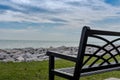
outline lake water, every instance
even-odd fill
[[[66,46],[78,46],[79,42],[80,41],[48,41],[34,40],[0,40],[0,47],[1,49],[10,48],[23,48],[30,47],[37,48],[44,47],[42,48],[47,48],[52,46],[53,47]]]

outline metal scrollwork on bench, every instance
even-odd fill
[[[101,40],[105,42],[107,42],[102,46],[101,46],[93,44],[87,44],[88,48],[89,47],[97,48],[98,49],[91,54],[87,53],[84,53],[86,54],[84,55],[89,57],[83,62],[83,66],[86,65],[89,60],[94,57],[97,58],[91,63],[90,63],[88,67],[94,67],[92,66],[96,65],[96,63],[100,60],[102,60],[99,64],[98,66],[102,66],[107,63],[107,65],[114,64],[110,62],[111,58],[115,64],[118,64],[119,63],[117,58],[115,57],[119,55],[120,57],[120,51],[117,49],[120,48],[120,44],[119,46],[114,45],[113,43],[120,40],[120,38],[115,39],[111,41],[108,40],[100,36],[96,35],[90,35],[90,37],[96,38]],[[109,45],[113,47],[109,50],[108,51],[105,47],[109,46]],[[101,51],[101,50],[105,52],[100,55],[98,55],[99,51]],[[105,55],[110,55],[106,60]],[[115,50],[116,54],[114,53],[113,55],[113,52],[111,51]]]

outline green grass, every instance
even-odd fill
[[[48,80],[48,61],[43,61],[41,62],[22,62],[18,63],[8,62],[6,63],[0,62],[0,80]],[[113,72],[108,72],[100,74],[94,75],[83,77],[82,76],[81,80],[104,80],[106,78],[113,77],[120,78],[120,71],[111,71]],[[68,61],[62,60],[57,60],[56,63],[56,67],[58,68],[62,67],[73,66],[74,64]],[[56,77],[56,80],[67,80],[59,77]]]

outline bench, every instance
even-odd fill
[[[49,80],[53,80],[55,79],[55,75],[61,77],[65,78],[69,80],[80,80],[80,77],[85,76],[86,76],[94,74],[106,72],[120,69],[120,44],[119,46],[120,40],[120,32],[107,31],[99,30],[90,29],[90,27],[84,26],[82,30],[80,41],[78,52],[78,53],[76,57],[68,55],[64,55],[60,53],[52,51],[47,51],[47,53],[46,53],[49,57]],[[55,58],[59,58],[71,61],[75,63],[75,66],[71,67],[65,68],[56,69],[55,66]]]

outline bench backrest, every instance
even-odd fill
[[[97,30],[93,30],[88,27],[85,26],[82,31],[81,38],[80,42],[79,49],[78,53],[77,58],[78,61],[77,61],[75,73],[80,72],[78,71],[87,72],[98,70],[105,69],[113,67],[117,67],[120,66],[120,44],[119,46],[120,42],[120,32],[104,31]],[[85,67],[85,66],[87,65],[87,67],[86,68],[82,68]],[[79,66],[80,68],[82,70],[79,70]]]

